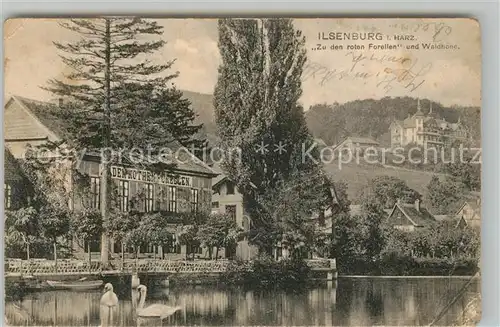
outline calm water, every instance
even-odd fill
[[[367,325],[421,325],[429,323],[466,283],[467,279],[358,279],[340,278],[336,285],[321,285],[297,294],[281,292],[269,292],[219,289],[214,286],[173,287],[167,290],[149,285],[146,304],[159,303],[182,306],[183,310],[164,320],[162,326],[179,325],[208,325],[212,326],[229,325],[296,325],[350,325],[354,326]],[[10,325],[45,326],[100,326],[99,307],[100,291],[86,292],[50,291],[27,295],[21,302],[6,302],[6,316]],[[133,313],[132,302],[129,290],[119,290],[120,304],[114,316],[114,326],[161,325],[158,320],[137,321]],[[480,292],[480,280],[475,280],[468,288],[463,298],[457,301],[440,321],[438,325],[450,325],[458,318],[468,302]]]

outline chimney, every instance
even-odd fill
[[[418,199],[416,199],[414,203],[415,209],[418,211],[420,211],[420,200]]]
[[[59,107],[62,107],[64,102],[63,99],[64,98],[60,98],[59,97],[58,102]]]

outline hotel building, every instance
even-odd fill
[[[179,213],[183,212],[210,213],[212,198],[212,178],[218,176],[213,170],[186,151],[180,151],[181,160],[172,168],[161,172],[138,168],[129,164],[124,160],[111,166],[112,189],[116,192],[116,205],[120,211]],[[15,159],[22,160],[28,148],[42,145],[48,142],[58,142],[67,139],[68,132],[65,128],[65,124],[54,111],[60,110],[57,105],[14,96],[6,104],[4,110],[4,134],[5,146]],[[77,168],[79,175],[87,179],[88,189],[84,190],[85,196],[80,196],[74,191],[69,206],[76,211],[88,208],[100,209],[100,183],[101,157],[99,153],[85,152]],[[183,258],[192,251],[202,254],[202,249],[189,249],[184,245],[180,245],[176,236],[180,223],[171,223],[172,241],[170,246],[159,249],[151,245],[145,247],[140,251],[146,255],[159,255],[171,258]],[[74,243],[75,257],[84,256],[87,247],[79,242]],[[118,257],[121,250],[121,244],[110,244],[111,257]],[[97,241],[91,244],[91,251],[98,257],[101,246]],[[73,176],[67,178],[68,188],[72,188]],[[56,172],[61,172],[65,166],[64,161]],[[75,173],[69,169],[70,175]],[[61,147],[67,146],[63,143]]]

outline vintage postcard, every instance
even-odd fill
[[[5,21],[4,166],[5,326],[251,326],[474,325],[481,320],[480,230],[481,226],[481,31],[477,20],[462,18],[320,18],[277,18],[165,19],[141,17],[98,17],[94,18],[12,19]]]

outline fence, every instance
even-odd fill
[[[12,276],[25,276],[62,275],[99,274],[119,274],[124,273],[128,274],[133,272],[142,273],[220,273],[225,271],[230,261],[228,260],[206,260],[184,261],[144,259],[138,260],[114,260],[110,261],[110,266],[104,269],[100,262],[96,261],[91,262],[78,260],[57,260],[57,266],[54,260],[29,260],[7,259],[5,262],[5,273],[7,277]],[[335,261],[328,259],[314,259],[306,261],[313,270],[335,269]]]

